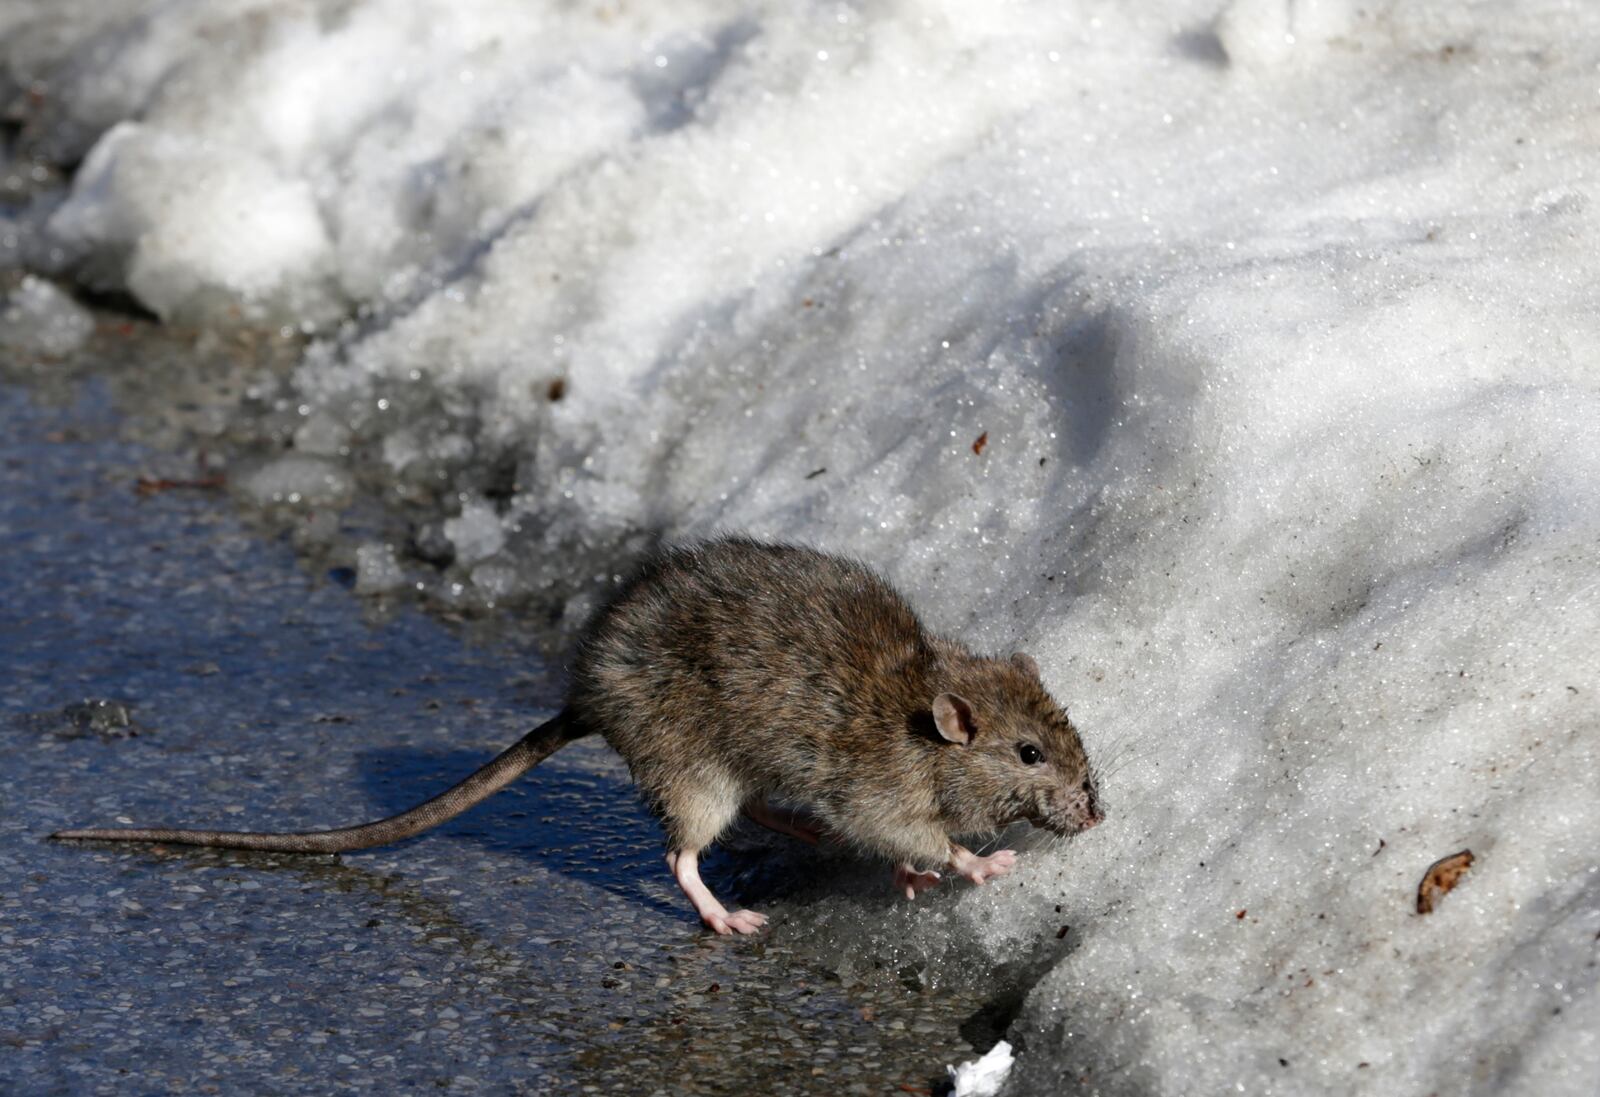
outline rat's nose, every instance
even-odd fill
[[[1075,805],[1081,822],[1082,829],[1089,829],[1101,823],[1105,817],[1094,792],[1086,786],[1079,794]]]

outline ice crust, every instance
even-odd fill
[[[567,616],[578,621],[611,578],[606,548],[641,531],[680,539],[727,528],[814,542],[879,564],[940,627],[993,650],[1032,651],[1102,767],[1108,823],[1067,846],[1033,848],[1015,880],[890,910],[820,902],[798,916],[850,965],[884,954],[950,979],[960,966],[1016,965],[1032,988],[1010,1033],[1020,1050],[1006,1092],[1311,1093],[1592,1094],[1600,1074],[1600,578],[1600,217],[1600,7],[1585,3],[771,4],[557,6],[488,2],[172,3],[16,3],[0,9],[10,68],[49,90],[45,130],[88,153],[71,193],[28,247],[88,281],[122,285],[164,316],[223,324],[272,321],[318,334],[295,380],[307,449],[262,470],[246,489],[269,503],[347,495],[344,455],[366,452],[400,495],[437,499],[455,589],[497,605],[583,577]],[[1414,886],[1431,861],[1464,847],[1477,864],[1432,916],[1412,913]],[[400,585],[392,550],[371,545],[359,559],[365,589]]]

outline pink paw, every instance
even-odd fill
[[[709,915],[704,919],[709,928],[721,935],[736,933],[743,935],[755,934],[769,921],[765,915],[749,910],[740,910],[723,915]]]
[[[1017,854],[1011,850],[1002,850],[985,857],[970,855],[956,867],[959,874],[977,885],[982,885],[992,878],[1007,874],[1016,866]]]
[[[919,872],[909,865],[901,863],[895,866],[893,879],[895,887],[902,892],[908,900],[913,900],[920,891],[930,889],[938,884],[942,878],[938,872]]]

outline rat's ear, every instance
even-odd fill
[[[932,710],[936,727],[942,737],[949,742],[964,746],[970,743],[977,730],[970,704],[960,696],[950,693],[941,693],[934,699]]]
[[[1028,654],[1021,652],[1011,654],[1010,660],[1014,665],[1036,678],[1040,678],[1040,670],[1036,661]]]

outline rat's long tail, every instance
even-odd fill
[[[154,828],[102,828],[62,830],[50,836],[55,839],[157,842],[223,848],[288,852],[331,853],[362,849],[393,843],[425,831],[478,804],[538,764],[562,746],[586,734],[566,709],[460,782],[416,807],[382,820],[336,829],[317,831],[273,833]]]

